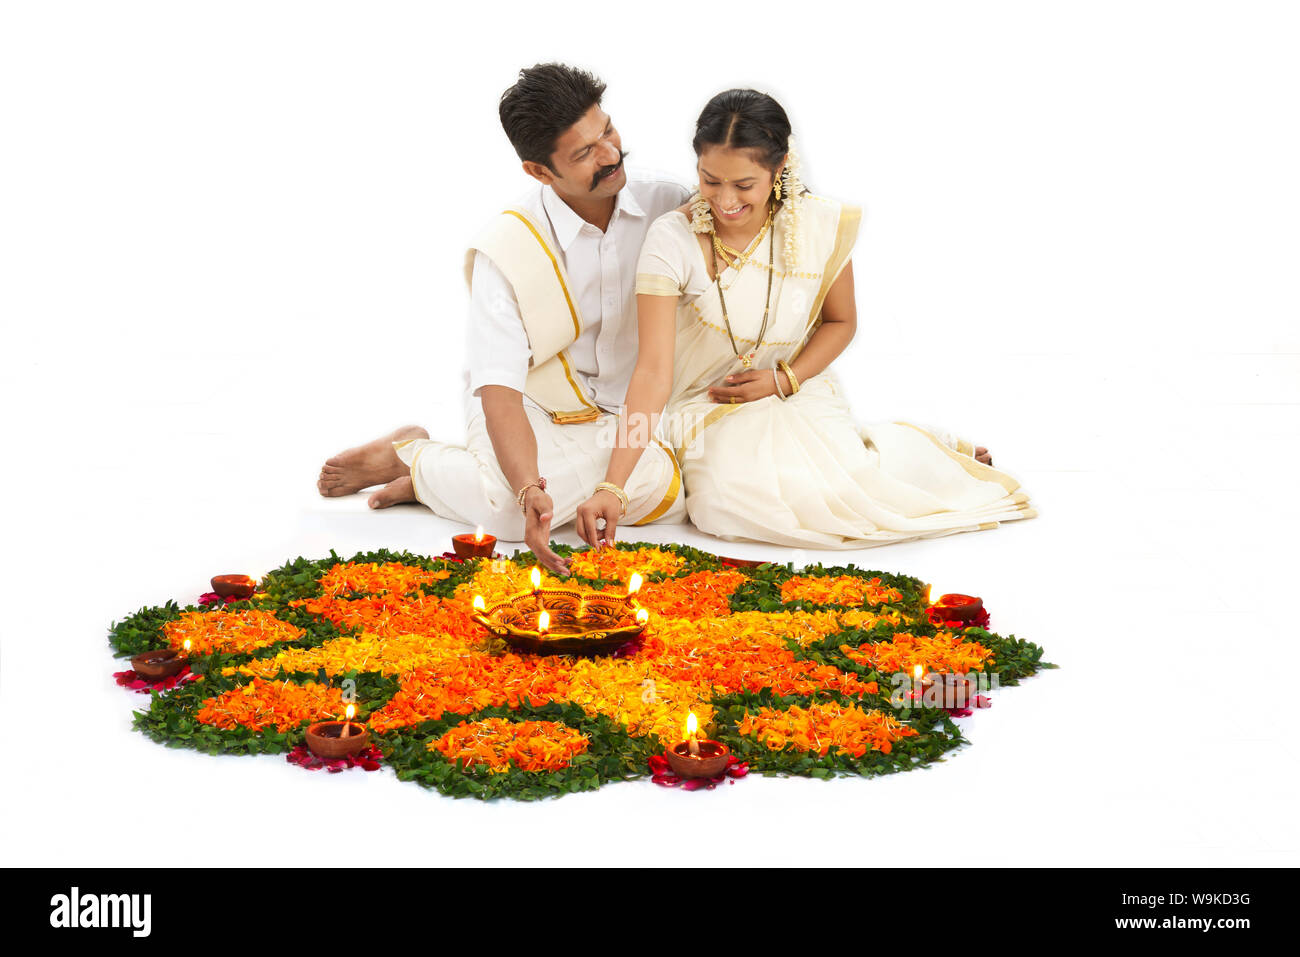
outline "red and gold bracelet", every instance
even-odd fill
[[[524,503],[526,493],[530,488],[535,487],[544,492],[547,487],[547,480],[543,477],[539,477],[537,480],[526,485],[518,491],[516,500],[522,512],[526,512],[526,507]]]

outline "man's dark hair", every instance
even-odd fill
[[[697,121],[693,147],[698,157],[706,146],[720,146],[753,150],[759,163],[774,172],[788,152],[791,127],[787,114],[778,102],[769,95],[750,89],[731,89],[718,94],[707,103]]]
[[[606,85],[589,72],[557,63],[547,63],[520,70],[519,80],[502,95],[499,106],[499,116],[503,128],[521,160],[535,162],[546,166],[554,172],[551,161],[557,139],[593,106],[600,104]]]

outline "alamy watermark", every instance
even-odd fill
[[[84,894],[74,885],[68,894],[56,894],[51,899],[50,925],[55,928],[130,928],[134,937],[148,937],[151,930],[151,894]]]
[[[686,445],[676,450],[682,462],[695,456],[693,438],[703,429],[705,420],[714,413],[712,409],[663,413],[646,414],[628,411],[624,405],[615,410],[618,420],[617,429],[601,431],[597,437],[597,446],[603,449],[626,448],[647,448],[654,438],[679,437]]]

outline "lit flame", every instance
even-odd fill
[[[482,543],[484,536],[484,530],[481,525],[477,527],[475,535],[475,543]]]
[[[484,611],[486,607],[485,600],[482,595],[476,594],[473,599],[473,609],[480,611]]]
[[[188,653],[191,647],[191,640],[187,638],[183,644],[183,650]]]
[[[345,718],[347,721],[351,721],[356,712],[355,704],[350,703],[346,705],[345,714]]]
[[[538,620],[538,629],[539,633],[546,632],[549,626],[550,617],[549,612],[543,610],[540,614]]]
[[[923,665],[917,664],[914,668],[914,676],[915,680],[919,681],[922,679],[924,672]]]
[[[537,566],[534,566],[531,571],[531,575],[530,576],[533,589],[536,590],[540,589],[541,585],[542,577],[540,570]]]
[[[645,624],[648,620],[649,613],[646,609],[642,608],[636,612],[636,621],[640,624]]]
[[[634,594],[641,588],[643,581],[641,574],[634,571],[629,579],[627,592],[629,595]]]
[[[696,736],[698,728],[698,720],[693,711],[689,712],[686,724],[686,729],[688,738],[692,738]]]

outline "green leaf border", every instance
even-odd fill
[[[840,605],[780,602],[780,586],[794,576],[877,578],[903,592],[901,601],[869,610],[895,609],[904,619],[898,627],[882,621],[869,629],[846,629],[802,648],[793,639],[788,643],[797,658],[827,664],[881,684],[880,694],[854,698],[829,692],[808,696],[774,696],[770,689],[715,697],[713,734],[758,773],[826,778],[842,775],[874,776],[925,767],[968,742],[946,711],[926,708],[894,709],[888,703],[888,680],[844,656],[840,646],[891,640],[899,631],[933,635],[937,630],[925,616],[926,585],[918,578],[856,567],[812,565],[800,570],[774,563],[741,570],[749,579],[731,595],[731,611],[842,610]],[[648,776],[648,758],[665,747],[656,737],[633,737],[606,715],[589,715],[577,704],[556,702],[539,707],[491,708],[371,736],[399,777],[454,797],[542,799]],[[216,754],[284,753],[304,741],[305,725],[285,731],[218,728],[198,722],[196,714],[204,700],[252,679],[220,674],[225,668],[272,656],[287,647],[310,648],[356,630],[337,628],[327,620],[290,603],[320,595],[319,578],[338,562],[397,562],[452,574],[420,591],[447,598],[476,572],[481,559],[462,562],[379,548],[344,559],[333,551],[321,559],[296,558],[263,577],[256,598],[226,605],[180,607],[176,602],[140,610],[110,627],[109,643],[119,657],[166,646],[161,628],[186,611],[261,609],[307,630],[305,636],[242,655],[218,654],[196,658],[191,666],[200,679],[151,696],[148,708],[135,713],[134,726],[156,742]],[[889,756],[872,750],[859,759],[833,752],[822,756],[787,747],[777,752],[736,730],[745,715],[761,707],[785,708],[828,700],[888,711],[921,733],[899,741]],[[587,734],[592,746],[565,770],[547,773],[462,767],[427,749],[427,743],[458,723],[490,717],[560,721]],[[975,627],[962,633],[992,649],[1000,684],[1009,685],[1052,665],[1042,661],[1043,649],[1035,644]],[[329,678],[322,673],[282,673],[272,680],[313,681],[340,687],[350,679],[357,689],[359,720],[384,704],[398,691],[399,679],[374,672],[349,672]],[[686,545],[622,541],[613,547],[628,551],[656,547],[682,556],[685,564],[675,572],[648,575],[653,581],[730,568],[716,556]],[[524,568],[536,562],[532,552],[523,551],[506,559]],[[597,589],[616,582],[573,576],[572,581]],[[553,550],[566,556],[582,549],[554,542]]]

